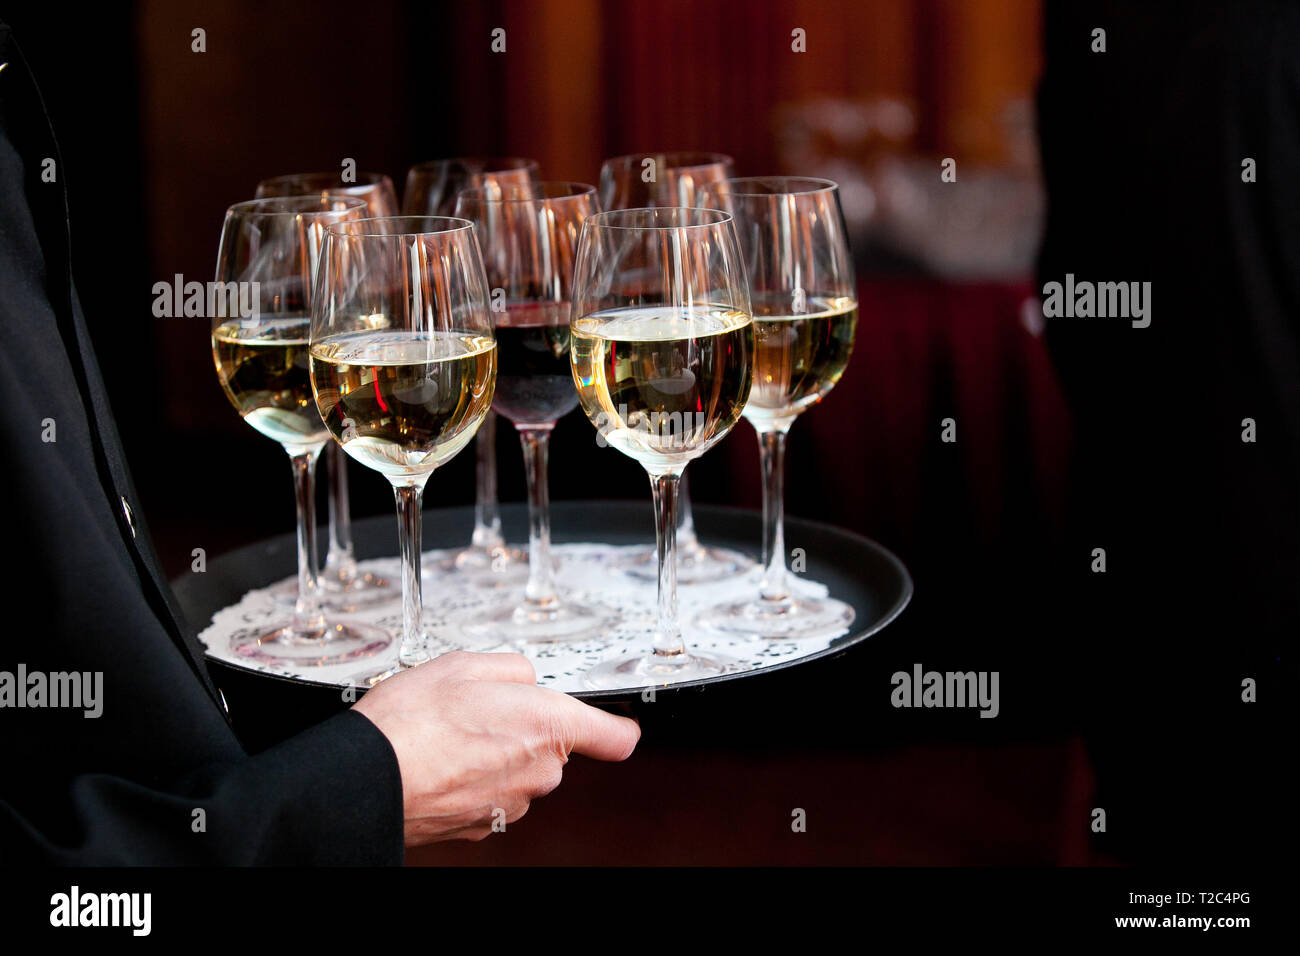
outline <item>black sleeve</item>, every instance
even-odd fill
[[[38,92],[7,26],[0,22],[0,280],[0,495],[4,503],[6,616],[0,624],[0,864],[399,864],[403,858],[402,786],[396,757],[387,739],[361,714],[345,712],[255,757],[246,754],[227,719],[193,634],[179,615],[142,521],[125,514],[135,494],[72,282],[63,174],[47,182],[41,170],[59,155]],[[28,690],[31,674],[86,675],[99,683],[97,709],[52,706]],[[96,242],[112,242],[111,229],[89,233],[81,254],[94,255]],[[131,316],[100,316],[130,332]]]
[[[72,819],[58,828],[69,836],[62,844],[0,799],[0,858],[6,864],[37,863],[51,865],[262,865],[397,865],[403,861],[401,782],[395,756],[386,738],[363,716],[350,710],[256,756],[204,766],[163,788],[147,786],[121,777],[87,772],[66,782]]]

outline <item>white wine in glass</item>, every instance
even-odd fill
[[[267,437],[287,447],[308,447],[323,443],[329,436],[312,399],[307,358],[311,316],[301,315],[254,317],[254,322],[235,317],[222,322],[212,333],[214,357],[223,389],[245,422]]]
[[[334,434],[344,451],[363,465],[395,480],[418,478],[453,457],[471,440],[491,398],[483,383],[492,381],[495,365],[494,340],[488,335],[446,332],[413,332],[381,333],[368,331],[327,337],[318,342],[311,352],[321,416],[336,424]]]
[[[734,427],[742,413],[751,376],[750,359],[753,336],[750,315],[733,309],[658,306],[612,310],[575,319],[572,328],[572,362],[580,401],[586,414],[597,426],[605,441],[654,473],[685,470],[686,465]]]
[[[755,360],[754,386],[744,416],[759,433],[789,425],[799,415],[822,400],[844,373],[851,355],[857,322],[858,304],[853,296],[815,297],[805,302],[808,313],[791,314],[788,303],[767,301],[762,293],[754,294]]]

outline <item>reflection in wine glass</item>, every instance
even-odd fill
[[[722,604],[700,614],[700,625],[730,634],[771,639],[836,636],[847,631],[854,618],[853,607],[836,599],[796,596],[786,567],[783,522],[783,477],[786,434],[796,418],[825,397],[846,370],[854,340],[858,308],[853,268],[836,184],[828,180],[793,177],[736,178],[704,187],[699,202],[733,215],[749,280],[754,313],[754,383],[744,415],[754,426],[759,438],[764,490],[763,575],[758,595],[752,600]]]
[[[448,557],[426,559],[426,567],[435,572],[461,571],[475,573],[475,582],[486,587],[512,586],[523,582],[527,570],[523,552],[507,545],[501,530],[497,485],[496,440],[496,414],[490,411],[479,431],[476,443],[476,488],[475,521],[470,546]],[[460,191],[477,188],[497,189],[528,184],[539,179],[537,161],[520,157],[461,157],[417,163],[408,173],[403,196],[402,209],[404,215],[453,215]]]
[[[671,151],[659,153],[631,154],[604,160],[600,177],[600,201],[604,210],[667,206],[696,206],[697,192],[706,184],[734,176],[732,157],[717,153],[690,151]],[[731,550],[703,547],[695,531],[687,476],[683,475],[679,488],[678,583],[701,584],[728,578],[751,569],[753,562],[747,557]],[[619,563],[632,576],[645,580],[655,580],[657,573],[657,556],[653,550],[634,552]]]
[[[328,226],[359,218],[366,204],[357,198],[313,195],[304,197],[262,199],[236,204],[226,211],[215,278],[227,288],[256,289],[258,294],[249,296],[251,315],[232,315],[223,307],[213,319],[212,345],[217,374],[228,397],[247,423],[285,447],[293,466],[297,507],[298,593],[291,622],[243,631],[232,639],[232,646],[241,655],[300,666],[318,666],[372,655],[392,642],[383,630],[326,616],[320,607],[315,532],[314,472],[317,459],[329,436],[313,401],[307,353],[314,285],[321,245]]]
[[[329,512],[329,538],[326,560],[320,576],[323,604],[340,610],[350,610],[360,605],[391,598],[393,594],[389,581],[358,570],[351,530],[347,459],[337,444],[330,442],[326,453],[330,482],[328,498]],[[256,198],[321,195],[349,197],[364,200],[368,217],[393,216],[397,211],[396,195],[390,178],[385,174],[358,172],[345,181],[340,171],[290,174],[262,180],[257,187]]]
[[[658,617],[651,655],[610,660],[591,670],[586,681],[594,688],[621,688],[692,680],[721,673],[733,665],[730,660],[687,653],[677,614],[676,547],[678,482],[688,463],[724,437],[737,422],[750,392],[754,340],[748,291],[730,216],[714,210],[661,207],[601,213],[586,220],[579,244],[574,284],[571,359],[581,407],[609,444],[641,463],[649,473],[655,505],[658,566]]]
[[[403,626],[396,671],[428,660],[422,617],[421,556],[421,496],[431,473],[471,441],[491,403],[496,371],[496,350],[488,310],[489,294],[472,223],[459,219],[424,216],[368,219],[345,223],[327,233],[311,328],[311,380],[321,418],[348,455],[388,478],[393,487],[398,511],[402,566]]]

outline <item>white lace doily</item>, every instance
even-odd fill
[[[453,650],[520,651],[533,661],[540,684],[565,692],[587,691],[584,676],[589,669],[607,659],[649,654],[656,617],[656,585],[619,570],[618,565],[646,547],[584,543],[552,545],[560,566],[557,575],[561,598],[617,611],[620,620],[599,639],[521,646],[502,644],[491,646],[462,632],[460,622],[482,616],[479,612],[519,602],[523,587],[486,587],[467,574],[430,572],[428,568],[456,552],[426,552],[423,586],[425,628],[433,636],[428,649],[436,656]],[[374,657],[324,666],[278,663],[240,655],[231,648],[231,638],[239,632],[285,620],[287,609],[280,596],[293,588],[290,579],[246,593],[239,602],[218,612],[199,636],[209,656],[233,666],[314,683],[344,687],[357,684],[396,661],[397,643]],[[701,630],[694,625],[694,615],[711,605],[755,597],[760,573],[756,567],[747,574],[705,584],[679,584],[679,612],[688,648],[706,653],[712,651],[736,660],[736,672],[761,669],[812,655],[828,649],[838,634],[793,640],[749,640]],[[395,634],[400,632],[402,616],[399,594],[395,599],[360,608],[339,617],[380,626]],[[360,561],[360,569],[395,582],[401,579],[397,557]],[[826,586],[799,576],[796,590],[809,596],[825,596]]]

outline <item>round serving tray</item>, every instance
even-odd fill
[[[881,630],[901,613],[911,598],[913,585],[905,566],[891,552],[869,539],[829,525],[787,517],[785,531],[786,547],[802,549],[807,565],[802,577],[825,584],[831,595],[853,606],[856,617],[848,633],[828,640],[801,642],[796,656],[785,655],[761,666],[699,680],[655,687],[655,695],[701,689],[778,671],[837,655]],[[172,584],[190,623],[204,629],[216,613],[240,601],[248,591],[265,587],[295,573],[295,536],[285,534],[209,559],[205,572],[186,574]],[[652,514],[649,502],[619,501],[564,501],[552,503],[552,540],[558,544],[599,541],[616,547],[653,544]],[[754,555],[761,536],[761,517],[753,511],[699,505],[693,509],[697,532],[704,543]],[[460,547],[468,542],[473,525],[473,508],[426,509],[422,544],[425,551]],[[359,560],[396,554],[396,518],[384,515],[354,522],[353,537]],[[315,680],[300,674],[290,678],[209,654],[209,659],[259,678],[302,686],[339,688],[337,682]],[[524,504],[508,504],[501,507],[503,531],[510,542],[527,539],[527,512]],[[644,688],[626,688],[615,690],[570,690],[578,698],[611,702],[635,698]],[[437,593],[426,583],[425,603],[436,607]]]

